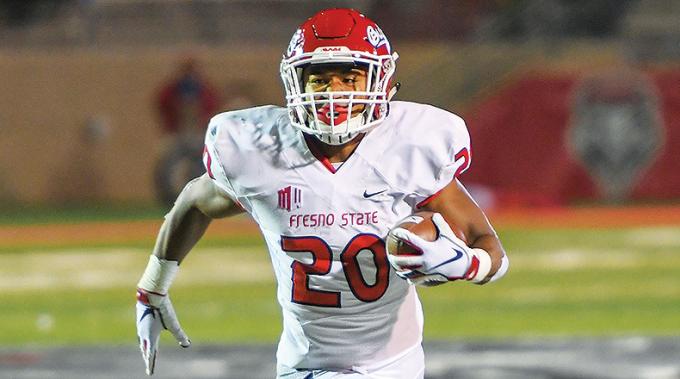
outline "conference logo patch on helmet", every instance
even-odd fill
[[[366,30],[367,40],[370,44],[376,48],[386,45],[387,49],[390,50],[389,44],[386,37],[380,28],[369,25]]]
[[[290,42],[286,52],[286,57],[289,58],[303,53],[304,36],[302,30],[303,29],[298,29],[294,34]]]

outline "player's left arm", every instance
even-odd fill
[[[491,280],[496,280],[505,274],[509,264],[507,256],[497,235],[484,213],[473,199],[465,188],[458,180],[454,179],[435,196],[426,203],[421,209],[429,210],[441,214],[446,222],[461,229],[467,240],[467,244],[470,248],[483,250],[490,258],[490,269],[483,279],[476,283],[483,284]],[[477,250],[480,254],[484,253]]]

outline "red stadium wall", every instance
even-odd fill
[[[570,126],[575,91],[582,77],[576,74],[531,73],[496,92],[470,109],[465,116],[472,138],[472,168],[460,178],[471,188],[483,187],[492,192],[498,204],[506,205],[560,205],[583,201],[593,201],[604,200],[602,193],[586,169],[572,153],[567,145],[567,133]],[[659,101],[662,140],[650,164],[633,184],[629,199],[642,201],[680,199],[680,70],[644,73],[654,88]]]

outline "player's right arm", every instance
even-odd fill
[[[206,173],[188,183],[177,198],[170,212],[165,216],[165,220],[160,229],[153,253],[157,258],[175,261],[180,263],[202,236],[210,223],[212,219],[225,217],[242,212],[241,208],[221,189],[216,184]]]
[[[191,342],[180,326],[168,294],[169,287],[177,273],[180,263],[202,236],[213,218],[221,218],[243,211],[208,175],[204,174],[188,183],[180,194],[171,210],[166,216],[158,234],[153,253],[150,257],[147,267],[138,284],[136,322],[140,347],[148,376],[152,375],[154,371],[159,338],[161,329],[168,329],[182,347],[189,347]]]

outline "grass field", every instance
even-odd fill
[[[502,281],[485,286],[458,283],[419,290],[425,310],[427,339],[541,337],[566,336],[680,335],[680,225],[602,228],[566,227],[521,228],[500,224],[499,232],[511,259],[511,271]],[[152,220],[133,225],[132,231],[106,234],[106,238],[96,238],[102,228],[111,231],[115,226],[131,223],[128,217],[100,225],[103,219],[77,216],[66,229],[50,229],[55,219],[47,218],[33,229],[30,220],[21,220],[18,227],[6,221],[0,229],[0,302],[0,345],[125,344],[134,342],[134,287],[146,263],[159,222],[154,211],[145,212],[137,218]],[[198,343],[275,342],[280,332],[280,312],[275,297],[273,274],[260,236],[250,228],[250,232],[228,233],[228,226],[213,228],[186,261],[172,290],[173,301],[186,331]],[[87,239],[75,234],[93,229],[94,237]],[[64,234],[62,239],[51,238],[49,233]]]

